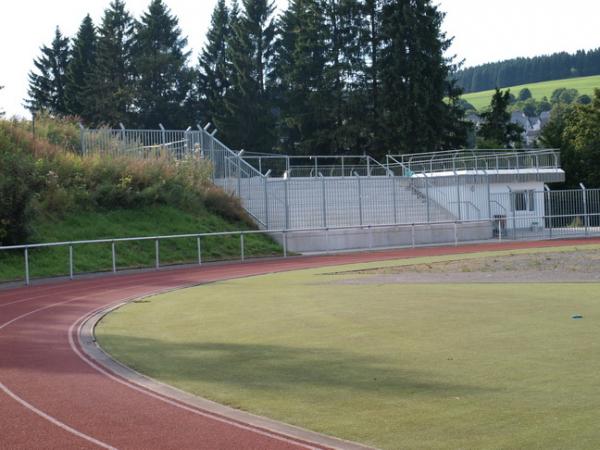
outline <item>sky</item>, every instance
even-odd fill
[[[447,14],[443,30],[449,35],[454,37],[453,47],[448,51],[469,66],[521,56],[533,56],[561,51],[573,52],[579,49],[590,49],[600,47],[600,28],[594,25],[594,18],[600,17],[600,2],[595,0],[480,0],[437,0],[441,9]],[[67,36],[74,36],[83,18],[88,12],[97,24],[110,0],[17,0],[3,5],[0,17],[0,84],[6,87],[0,91],[0,110],[4,110],[9,117],[15,115],[25,117],[29,116],[21,104],[27,93],[27,75],[33,66],[33,59],[39,55],[39,47],[50,44],[57,24]],[[194,64],[198,50],[202,48],[211,13],[218,0],[165,0],[173,13],[179,18],[182,31],[187,36]],[[150,0],[125,0],[130,12],[137,17],[147,8]],[[280,9],[287,5],[287,0],[275,0]]]

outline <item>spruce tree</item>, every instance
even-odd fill
[[[331,93],[332,84],[330,74],[327,70],[328,58],[328,36],[322,4],[320,0],[292,0],[281,18],[279,26],[280,32],[276,47],[276,63],[274,73],[277,85],[278,104],[280,111],[278,128],[280,135],[280,147],[287,153],[309,154],[313,153],[326,154],[331,152],[334,146],[332,140],[334,124],[332,106],[334,99]]]
[[[96,46],[97,40],[96,31],[91,18],[88,14],[83,20],[80,26],[76,37],[73,41],[73,47],[71,51],[71,58],[66,73],[65,96],[66,106],[70,114],[79,115],[86,123],[91,121],[90,113],[87,102],[87,94],[95,66],[96,60]]]
[[[91,79],[87,86],[86,93],[87,100],[86,113],[94,124],[116,126],[121,122],[127,123],[131,116],[133,96],[133,75],[131,54],[133,41],[133,30],[134,22],[130,14],[126,11],[124,2],[120,0],[114,0],[104,13],[101,25],[98,30],[98,37],[96,62]]]
[[[368,102],[368,124],[371,140],[369,148],[372,152],[377,152],[381,144],[380,114],[381,112],[379,104],[380,92],[379,84],[381,67],[379,61],[380,57],[381,27],[381,16],[382,0],[365,0],[364,5],[365,24],[363,27],[363,33],[362,37],[365,48],[365,54],[368,55],[366,67],[364,74],[365,89],[367,93],[366,98]]]
[[[355,153],[364,148],[361,136],[364,123],[364,99],[361,95],[361,89],[357,74],[363,66],[364,58],[361,47],[360,30],[362,23],[361,5],[355,0],[325,0],[325,23],[328,30],[328,44],[329,52],[327,68],[328,76],[333,82],[330,90],[333,97],[332,108],[335,123],[332,132],[333,145],[331,151],[336,154],[345,153]]]
[[[55,36],[50,46],[43,46],[41,49],[41,56],[34,60],[35,69],[29,73],[29,80],[28,99],[25,100],[25,104],[28,109],[33,112],[41,110],[45,110],[53,114],[68,114],[65,99],[65,94],[66,72],[69,60],[69,39],[63,36],[58,26],[55,31]]]
[[[171,128],[185,128],[187,120],[185,106],[190,94],[192,79],[192,74],[186,65],[189,54],[185,49],[188,40],[183,37],[176,18],[162,0],[152,0],[148,9],[136,26],[133,64],[135,69],[135,108],[138,114],[138,126],[146,128],[156,128],[159,123]]]
[[[273,17],[274,5],[273,0],[243,0],[243,10],[238,18],[232,21],[232,28],[227,51],[234,69],[231,78],[231,86],[225,98],[226,115],[216,123],[222,129],[227,140],[234,147],[257,151],[271,151],[275,142],[273,112],[268,82],[272,68],[273,46],[275,35],[275,25]]]
[[[381,43],[381,88],[385,95],[381,100],[382,114],[382,122],[385,130],[384,149],[393,152],[413,152],[437,150],[443,145],[447,131],[449,109],[444,99],[448,93],[448,80],[452,67],[444,55],[451,42],[441,30],[444,15],[431,0],[386,0],[382,6]]]
[[[491,101],[490,110],[480,115],[484,121],[479,131],[479,136],[481,140],[479,144],[479,148],[511,148],[519,145],[522,140],[521,135],[524,130],[520,125],[511,123],[511,115],[508,111],[508,107],[510,103],[510,90],[502,91],[497,89]]]
[[[230,85],[231,64],[228,57],[227,44],[227,39],[231,32],[230,23],[230,13],[225,0],[219,0],[212,14],[211,25],[206,35],[207,42],[199,58],[199,95],[205,120],[215,123],[223,116],[225,109],[224,98]]]

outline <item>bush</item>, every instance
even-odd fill
[[[4,242],[22,242],[27,236],[29,212],[57,216],[76,210],[87,210],[143,207],[153,205],[168,205],[192,212],[196,212],[205,208],[229,220],[253,226],[251,218],[245,213],[239,200],[213,185],[210,180],[212,169],[210,163],[193,157],[176,161],[165,156],[146,160],[93,156],[81,156],[75,150],[78,133],[75,122],[70,119],[61,121],[42,116],[36,124],[36,140],[32,136],[30,123],[15,121],[0,121],[0,132],[3,137],[1,169],[2,179],[0,192],[2,200],[0,239]]]
[[[28,237],[29,231],[30,204],[35,192],[34,186],[31,181],[35,179],[33,159],[12,145],[5,133],[0,129],[0,245],[10,245],[22,242]]]
[[[204,204],[206,205],[207,209],[217,214],[230,221],[243,223],[253,228],[255,224],[248,214],[244,210],[239,199],[233,195],[228,193],[217,187],[211,187],[206,189],[204,197]]]

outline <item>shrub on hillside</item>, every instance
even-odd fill
[[[21,225],[2,232],[13,242],[23,242],[27,234],[16,230],[27,230],[27,211],[32,210],[38,214],[61,215],[69,211],[124,208],[132,208],[164,204],[195,212],[206,208],[232,221],[253,225],[237,199],[211,184],[210,177],[212,169],[209,163],[194,157],[176,161],[166,157],[146,160],[92,156],[82,156],[73,151],[66,151],[45,139],[33,138],[31,131],[23,122],[0,121],[0,131],[6,141],[2,148],[13,148],[19,151],[9,152],[12,162],[2,163],[3,170],[10,171],[9,167],[18,166],[20,171],[13,171],[18,179],[11,182],[5,177],[7,187],[16,191],[8,197],[3,192],[1,197],[20,199],[13,202],[19,204],[20,212],[15,207],[10,210],[3,208],[12,225],[17,220]],[[44,135],[51,136],[58,142],[68,142],[74,125],[70,122],[53,124],[48,118]]]
[[[238,197],[228,193],[221,189],[213,186],[208,188],[204,192],[204,203],[207,209],[221,216],[230,221],[243,223],[251,227],[255,227],[255,224],[251,217],[246,213]]]
[[[33,159],[12,145],[7,135],[0,128],[0,245],[10,245],[22,242],[27,238],[29,231],[30,203],[35,191],[34,173],[35,169]]]

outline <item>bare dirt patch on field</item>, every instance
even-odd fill
[[[563,252],[538,253],[530,254],[517,254],[469,259],[464,259],[409,265],[402,265],[382,268],[336,273],[340,275],[356,274],[358,277],[335,281],[340,284],[422,283],[530,283],[600,282],[600,249]]]

